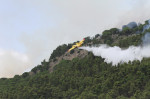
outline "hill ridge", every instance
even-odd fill
[[[110,63],[106,63],[102,57],[95,56],[90,52],[76,48],[69,53],[65,52],[76,42],[68,45],[64,44],[56,48],[51,55],[48,61],[43,60],[40,65],[38,65],[31,70],[31,72],[26,72],[21,75],[15,75],[14,78],[0,78],[0,98],[3,99],[139,99],[149,99],[150,95],[150,58],[144,58],[141,62],[137,60],[128,63],[118,64],[118,66],[114,66]],[[113,28],[109,30],[105,30],[102,35],[96,34],[94,38],[86,37],[83,46],[96,46],[99,44],[106,44],[110,46],[118,46],[122,48],[127,48],[132,45],[136,46],[141,44],[141,38],[145,33],[150,32],[149,26],[149,21],[145,21],[145,23],[136,26],[134,23],[126,25],[120,30],[116,28]],[[129,27],[127,25],[134,25]]]

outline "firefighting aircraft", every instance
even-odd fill
[[[83,40],[79,42],[72,46],[73,47],[69,49],[68,52],[69,52],[74,49],[81,46],[84,42],[85,41],[85,37]]]

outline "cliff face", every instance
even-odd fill
[[[89,52],[88,51],[77,48],[75,48],[72,52],[68,52],[66,51],[65,53],[58,57],[53,58],[55,59],[50,59],[48,63],[47,61],[47,63],[47,69],[50,73],[53,72],[53,68],[63,60],[71,60],[75,58],[77,58],[81,59],[88,55]],[[32,69],[29,73],[30,76],[31,74],[31,76],[36,74],[42,72],[41,69],[42,68],[43,68],[46,67],[45,65],[40,65],[36,67]],[[38,68],[40,66],[41,68]]]
[[[70,52],[64,52],[66,53],[59,57],[54,58],[56,59],[54,60],[55,59],[50,60],[49,66],[50,68],[49,67],[49,72],[52,72],[55,65],[59,64],[61,62],[59,61],[66,60],[72,60],[74,58],[84,58],[88,53],[89,52],[85,50],[81,50],[77,48],[73,50],[75,51],[71,54]]]

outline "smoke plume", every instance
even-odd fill
[[[141,61],[143,58],[147,58],[150,57],[150,33],[146,33],[142,39],[143,43],[142,41],[142,45],[138,46],[131,46],[127,49],[123,49],[117,46],[111,47],[105,44],[103,44],[98,47],[81,47],[81,49],[85,49],[85,50],[93,52],[94,55],[96,56],[100,56],[105,59],[104,61],[108,63],[112,63],[112,65],[118,65],[118,63],[128,63],[129,61],[133,62],[131,61],[137,60]]]
[[[29,57],[25,54],[16,52],[17,51],[7,51],[3,49],[0,49],[0,77],[9,77],[9,78],[14,76],[15,75],[21,74],[25,71],[24,70],[28,69],[31,64]]]

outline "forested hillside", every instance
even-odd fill
[[[141,61],[136,61],[125,63],[121,63],[114,67],[110,62],[110,64],[106,63],[102,57],[98,57],[93,55],[93,53],[84,50],[78,49],[73,50],[68,53],[67,50],[75,43],[61,45],[56,48],[51,55],[49,61],[42,61],[41,64],[32,69],[31,72],[26,72],[21,75],[15,75],[14,78],[0,78],[0,98],[3,99],[150,99],[150,58],[145,58]],[[125,26],[120,30],[116,28],[113,28],[109,30],[105,30],[101,35],[96,33],[95,37],[86,37],[83,46],[96,46],[99,44],[107,44],[110,46],[118,46],[122,48],[127,48],[132,45],[138,46],[142,44],[142,37],[145,33],[150,32],[150,29],[145,27],[150,23],[147,21],[144,22],[146,23],[137,25],[137,24],[132,22]]]

